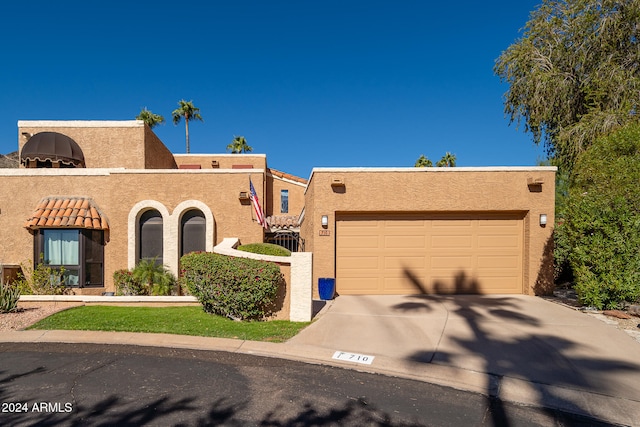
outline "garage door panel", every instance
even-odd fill
[[[346,267],[350,270],[359,269],[377,269],[379,265],[379,258],[376,254],[376,256],[366,257],[367,256],[353,257],[345,257],[341,259],[336,263],[337,267],[343,269]]]
[[[431,226],[434,231],[439,230],[443,230],[447,229],[452,230],[458,230],[466,228],[470,228],[474,225],[472,220],[456,219],[449,220],[445,219],[441,219],[437,220],[432,220]]]
[[[352,235],[348,240],[347,238],[343,248],[361,249],[364,248],[372,248],[377,249],[379,246],[379,237],[370,235],[364,236],[356,235]]]
[[[424,256],[411,256],[407,257],[385,256],[384,259],[384,268],[388,270],[391,269],[395,269],[404,270],[408,268],[413,269],[417,268],[422,270],[425,266],[426,261]]]
[[[510,269],[514,271],[519,271],[521,262],[520,258],[516,256],[511,255],[500,255],[496,256],[478,256],[478,261],[477,263],[478,269]]]
[[[348,289],[348,292],[337,289],[338,294],[379,294],[382,288],[379,284],[379,278],[373,278],[364,280],[359,278],[341,278],[341,282],[345,290]]]
[[[426,246],[426,240],[424,236],[385,236],[384,241],[384,247],[392,249],[395,248],[403,248],[424,249]]]
[[[472,248],[473,244],[472,237],[465,235],[455,236],[457,235],[446,235],[444,236],[431,236],[431,248],[435,249],[439,249],[464,248],[468,249]]]
[[[482,280],[480,288],[482,290],[490,290],[491,293],[514,294],[521,294],[522,292],[519,286],[514,286],[520,281],[516,278],[500,277],[487,277]],[[490,293],[486,291],[482,293]]]
[[[460,269],[464,268],[467,269],[473,267],[473,257],[469,255],[465,256],[449,255],[451,256],[434,256],[430,257],[431,270],[434,271],[442,270],[449,271],[456,269]]]
[[[478,236],[478,247],[490,249],[495,248],[501,249],[506,248],[517,248],[519,245],[519,241],[518,236],[508,235],[494,235],[490,236]]]
[[[432,214],[395,215],[362,218],[363,226],[356,220],[343,220],[338,216],[336,235],[336,284],[339,294],[413,294],[426,292],[459,293],[522,293],[523,217],[485,214],[474,215],[452,214],[450,219],[443,213],[436,216]]]
[[[383,287],[384,293],[389,294],[413,294],[420,293],[420,288],[411,281],[404,277],[386,277],[382,283]]]

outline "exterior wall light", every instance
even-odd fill
[[[540,226],[545,227],[547,223],[547,215],[545,214],[540,214],[539,221]]]
[[[328,216],[326,215],[322,215],[321,220],[321,224],[323,227],[327,227],[328,225]]]

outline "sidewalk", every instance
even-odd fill
[[[412,379],[499,397],[501,400],[539,407],[559,409],[623,425],[636,425],[640,417],[640,344],[628,335],[592,317],[566,307],[533,297],[510,296],[340,296],[322,309],[315,322],[291,340],[282,344],[213,338],[172,335],[83,331],[17,331],[0,333],[0,342],[54,342],[143,345],[235,352],[321,364]],[[368,364],[333,358],[338,351],[366,357]]]

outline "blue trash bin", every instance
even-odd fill
[[[318,287],[319,296],[321,300],[329,300],[333,299],[335,292],[335,278],[319,278]]]

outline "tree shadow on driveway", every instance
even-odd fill
[[[477,281],[466,277],[462,270],[455,276],[454,289],[436,281],[432,285],[435,294],[428,294],[426,285],[406,268],[405,275],[421,294],[410,297],[412,301],[394,306],[395,310],[406,312],[431,310],[444,307],[447,312],[447,319],[442,336],[436,348],[426,348],[407,357],[408,361],[445,365],[487,373],[484,393],[489,397],[490,415],[495,425],[510,425],[501,396],[503,382],[506,378],[526,381],[534,391],[539,405],[545,408],[556,408],[573,413],[593,416],[593,412],[583,398],[573,398],[581,393],[563,393],[562,389],[578,390],[605,396],[613,396],[617,388],[607,377],[613,373],[639,372],[640,365],[624,361],[598,357],[597,352],[586,354],[591,346],[557,334],[541,321],[539,317],[525,313],[522,299],[508,296],[478,296],[479,285]]]

